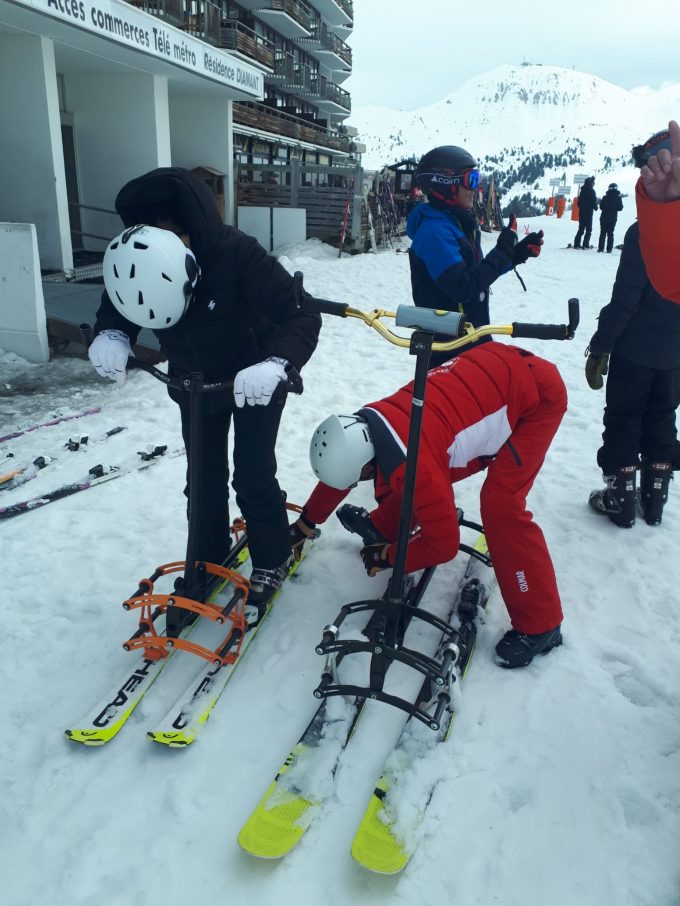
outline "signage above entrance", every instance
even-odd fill
[[[185,33],[159,19],[118,0],[13,0],[20,4],[85,30],[175,65],[259,99],[263,97],[263,76],[261,72],[240,62],[223,51]]]

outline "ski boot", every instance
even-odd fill
[[[495,648],[497,665],[509,669],[523,667],[529,664],[537,654],[544,655],[562,644],[561,628],[558,626],[553,629],[539,634],[526,634],[513,629],[506,632]]]
[[[375,527],[371,521],[369,513],[365,509],[348,504],[345,504],[336,511],[336,515],[345,529],[353,533],[360,535],[365,546],[382,543],[387,543],[388,541]]]
[[[634,525],[636,514],[636,476],[637,466],[632,465],[618,468],[612,474],[603,474],[603,479],[607,485],[604,489],[592,491],[589,498],[589,504],[593,510],[599,514],[608,516],[610,520],[620,527],[629,528]]]
[[[664,506],[667,501],[670,481],[673,477],[672,462],[651,461],[643,459],[641,469],[640,491],[639,496],[640,514],[648,525],[657,525],[661,523]]]
[[[270,600],[279,590],[291,567],[292,559],[292,554],[280,566],[269,569],[253,567],[249,581],[250,585],[246,606],[246,614],[248,629],[254,628],[262,619],[268,607]]]

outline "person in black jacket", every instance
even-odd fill
[[[598,242],[598,252],[603,252],[605,248],[605,239],[606,241],[606,251],[611,254],[614,243],[614,232],[617,220],[618,214],[623,208],[623,204],[621,194],[616,183],[610,184],[606,193],[602,198],[600,202],[600,234]]]
[[[677,303],[661,296],[650,283],[640,249],[640,230],[637,222],[627,229],[610,303],[601,310],[597,329],[590,342],[586,364],[586,379],[592,390],[603,387],[603,375],[608,374],[604,415],[603,443],[596,456],[607,487],[592,492],[588,501],[592,508],[621,527],[632,527],[636,517],[636,475],[641,470],[639,503],[642,516],[650,526],[661,522],[673,469],[680,469],[680,446],[677,439],[676,410],[680,402],[680,314]]]
[[[319,315],[297,308],[292,276],[253,238],[222,222],[214,197],[207,184],[183,168],[159,168],[125,184],[116,198],[115,207],[127,229],[143,223],[158,228],[141,237],[129,230],[111,243],[107,252],[115,266],[116,255],[125,254],[126,236],[142,248],[160,239],[169,263],[163,276],[173,278],[172,266],[179,261],[196,284],[183,313],[170,311],[163,324],[154,329],[173,376],[200,371],[207,383],[234,380],[234,393],[209,392],[204,402],[201,507],[198,519],[198,558],[220,564],[229,550],[227,434],[234,420],[234,486],[237,504],[246,521],[252,566],[250,601],[263,604],[280,585],[291,554],[284,497],[276,479],[275,446],[283,405],[271,396],[292,366],[300,370],[315,350],[321,323]],[[96,318],[95,337],[88,353],[98,373],[123,383],[127,358],[143,323],[135,305],[126,309],[124,283],[119,294],[115,267],[108,268],[105,256],[105,283],[113,282],[115,305],[105,291]],[[179,404],[187,456],[191,459],[188,395],[169,390],[171,397]],[[145,252],[132,272],[134,299],[142,303],[143,266],[151,254]],[[159,319],[160,293],[147,292],[145,303],[152,329]],[[194,253],[175,252],[172,241]],[[191,273],[197,264],[201,274]]]
[[[586,179],[579,193],[578,199],[579,209],[579,225],[577,233],[574,240],[574,248],[579,249],[589,249],[593,247],[590,244],[592,229],[593,213],[598,207],[597,197],[594,189],[595,177],[591,176]],[[583,238],[583,245],[580,244]]]
[[[456,146],[439,146],[426,153],[419,162],[415,176],[415,184],[427,198],[429,204],[420,204],[410,212],[407,222],[407,234],[412,240],[409,256],[413,300],[416,306],[464,313],[466,320],[479,327],[490,323],[489,306],[489,287],[502,275],[540,253],[543,242],[543,231],[531,233],[518,242],[517,232],[507,227],[501,230],[494,248],[484,257],[481,247],[480,230],[474,211],[478,195],[480,175],[476,160],[466,150]],[[466,346],[451,353],[435,352],[430,361],[434,367],[460,353]],[[437,340],[446,341],[449,337],[437,336]],[[477,342],[487,342],[492,338],[486,337]]]

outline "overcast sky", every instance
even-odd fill
[[[342,86],[351,93],[353,107],[375,105],[410,110],[438,101],[472,77],[506,63],[532,62],[571,68],[593,74],[629,89],[640,86],[658,88],[667,82],[680,83],[680,3],[676,0],[646,8],[642,0],[571,0],[558,9],[554,0],[485,0],[481,3],[463,3],[458,0],[354,0],[354,30],[348,42],[353,50],[353,74]]]

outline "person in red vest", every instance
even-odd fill
[[[562,611],[554,570],[542,531],[526,507],[526,499],[568,405],[564,384],[555,365],[526,351],[499,342],[478,346],[429,371],[414,499],[414,531],[407,547],[406,570],[410,572],[450,561],[458,552],[460,538],[452,483],[487,468],[480,499],[481,516],[497,580],[513,626],[496,645],[497,662],[503,667],[522,667],[561,644]],[[330,416],[315,430],[310,447],[311,466],[320,482],[303,508],[302,516],[291,527],[291,545],[299,550],[318,524],[323,523],[359,480],[374,479],[377,506],[369,515],[353,506],[343,524],[363,537],[361,556],[369,576],[393,566],[399,523],[413,385],[409,384],[386,398],[362,407],[355,414]]]

